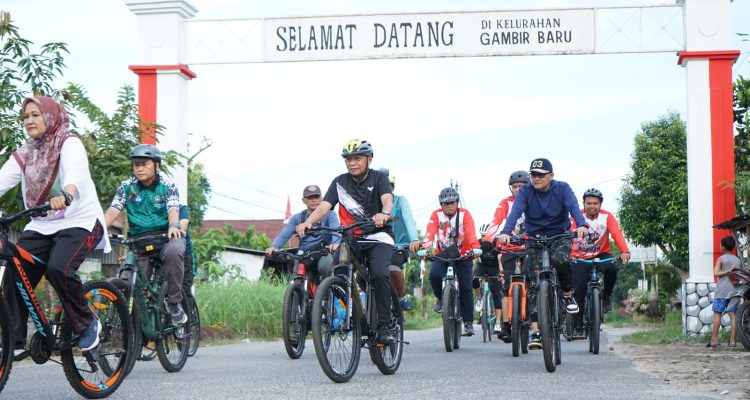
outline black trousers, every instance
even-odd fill
[[[41,263],[30,266],[21,264],[31,284],[35,289],[43,275],[57,293],[62,303],[64,311],[72,323],[74,332],[81,332],[90,324],[92,316],[90,312],[81,281],[77,274],[78,269],[89,253],[99,242],[103,235],[102,225],[97,221],[90,232],[82,228],[74,228],[64,229],[52,235],[44,235],[34,231],[24,231],[18,241],[17,246],[27,251],[40,260],[46,261],[46,265]],[[28,310],[20,294],[16,296],[6,296],[12,315],[18,316],[12,322],[12,327],[18,344],[25,342],[27,331]],[[6,278],[6,284],[15,284]],[[7,268],[15,268],[11,264]]]
[[[390,299],[392,285],[390,279],[389,267],[394,249],[392,245],[376,241],[360,240],[355,242],[356,247],[355,254],[358,254],[366,258],[370,282],[373,288],[378,321],[379,324],[390,322],[391,318]],[[338,254],[333,258],[338,260]]]

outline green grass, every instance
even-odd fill
[[[674,344],[677,343],[706,343],[710,338],[711,334],[696,336],[684,337],[682,334],[682,316],[680,310],[674,310],[666,313],[664,321],[653,322],[647,321],[637,325],[645,327],[643,331],[624,336],[623,339],[631,343],[643,345]],[[730,334],[728,330],[720,331],[719,338],[720,343],[727,343],[729,339]]]
[[[412,298],[415,308],[412,310],[405,313],[405,330],[419,330],[436,328],[442,326],[441,314],[435,313],[433,310],[433,306],[435,302],[434,296],[431,295],[420,298]]]

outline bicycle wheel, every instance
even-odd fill
[[[99,320],[101,325],[100,342],[95,351],[82,352],[77,349],[70,348],[60,351],[61,360],[66,378],[73,389],[82,396],[88,398],[104,398],[112,395],[121,383],[125,376],[124,371],[128,360],[135,348],[132,338],[130,318],[126,305],[119,290],[109,283],[104,281],[90,281],[83,285],[83,291],[88,302],[88,306]],[[74,336],[73,327],[69,319],[64,315],[61,334],[64,341],[70,341]],[[97,363],[89,362],[88,355],[92,360],[98,358]],[[105,364],[107,368],[100,367]]]
[[[512,302],[511,330],[512,352],[513,357],[518,357],[521,346],[521,308],[522,294],[519,286],[513,287]]]
[[[564,320],[564,335],[567,341],[569,342],[574,340],[574,318],[572,314],[565,313]]]
[[[201,329],[199,309],[196,300],[192,295],[188,295],[188,302],[190,306],[189,311],[189,318],[190,326],[188,330],[189,345],[188,352],[188,357],[194,356],[199,348],[201,336]]]
[[[302,286],[298,283],[294,283],[287,286],[284,297],[282,309],[282,336],[286,352],[291,359],[298,359],[304,351],[305,339],[307,331],[305,315],[304,290]]]
[[[554,372],[556,368],[554,357],[555,348],[554,347],[552,313],[551,301],[553,301],[550,288],[550,282],[546,280],[542,280],[539,285],[538,292],[538,307],[539,321],[541,336],[543,355],[545,366],[548,372]]]
[[[373,345],[369,347],[370,358],[382,374],[389,375],[393,374],[398,370],[402,358],[403,344],[403,316],[398,295],[395,289],[391,286],[390,306],[392,315],[390,325],[392,328],[396,341],[393,346],[377,345]]]
[[[453,344],[456,336],[455,321],[455,310],[454,297],[452,291],[456,289],[446,281],[447,284],[444,286],[442,294],[442,309],[443,331],[444,343],[446,351],[451,353],[453,350]]]
[[[750,350],[750,301],[746,300],[739,306],[736,316],[736,323],[735,321],[737,336],[740,341],[745,349]]]
[[[14,341],[11,328],[10,315],[9,307],[4,299],[0,297],[0,371],[0,393],[1,393],[9,377],[12,368],[13,356]]]
[[[126,377],[131,373],[135,363],[139,356],[139,348],[138,344],[142,341],[141,323],[134,297],[130,299],[130,290],[126,281],[117,277],[113,277],[106,280],[119,290],[124,301],[126,302],[130,317],[131,327],[131,339],[130,343],[133,343],[133,351],[129,353],[129,354],[124,373]],[[110,367],[105,363],[100,362],[100,366],[105,369]]]
[[[347,318],[349,299],[346,281],[342,278],[337,276],[332,276],[325,279],[318,287],[313,303],[311,320],[313,341],[319,363],[324,373],[333,381],[339,383],[346,382],[352,378],[358,367],[362,343],[360,321],[362,312],[354,306],[347,325]]]
[[[483,335],[483,342],[486,342],[491,339],[488,338],[492,333],[489,326],[488,300],[488,296],[486,291],[482,290],[482,295],[480,312],[479,316]]]
[[[186,331],[189,327],[191,323],[190,314],[187,312],[188,320],[181,326],[173,326],[171,316],[166,306],[166,301],[168,286],[166,282],[161,285],[157,299],[157,306],[161,316],[160,321],[160,334],[156,341],[156,353],[163,368],[168,372],[178,372],[183,368],[187,360],[189,345],[189,338]],[[183,295],[181,303],[183,310],[188,310],[187,296]]]
[[[598,354],[599,352],[600,331],[601,319],[601,302],[599,288],[593,287],[591,295],[591,301],[590,314],[591,322],[589,326],[589,333],[590,349],[593,354]]]
[[[562,353],[561,350],[561,340],[562,328],[565,324],[565,320],[567,313],[564,314],[560,311],[565,309],[565,307],[561,297],[554,295],[557,293],[553,288],[553,298],[558,300],[551,303],[555,306],[552,309],[553,315],[557,316],[556,324],[553,324],[553,330],[554,354],[555,364],[560,366]]]
[[[453,297],[452,302],[454,306],[453,309],[454,321],[453,328],[454,326],[453,343],[453,349],[459,349],[461,340],[463,333],[462,321],[462,316],[460,306],[460,294],[458,288],[454,286],[452,289]]]

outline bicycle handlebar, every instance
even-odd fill
[[[596,266],[606,263],[611,262],[615,264],[621,264],[622,262],[619,258],[615,257],[611,257],[602,259],[598,258],[588,259],[576,258],[572,258],[571,261],[579,262],[588,264],[592,264]]]
[[[27,217],[38,217],[43,215],[52,209],[49,203],[45,203],[45,204],[26,209],[16,213],[8,215],[9,216],[0,217],[0,225],[6,226],[22,218]]]
[[[355,229],[369,227],[374,227],[375,222],[371,219],[367,219],[347,226],[332,227],[322,226],[323,225],[314,226],[306,230],[307,233],[313,234],[324,232],[330,232],[342,234]],[[395,221],[399,218],[397,217],[391,218],[386,221],[386,224],[390,224],[391,222]]]

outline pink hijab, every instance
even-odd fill
[[[52,98],[44,96],[36,96],[23,100],[22,115],[28,103],[33,102],[38,106],[43,116],[47,131],[40,139],[31,139],[14,152],[13,156],[22,169],[25,188],[25,200],[27,208],[42,204],[47,201],[47,197],[51,188],[57,177],[60,155],[64,141],[68,138],[74,136],[69,130],[69,117],[64,107]]]

